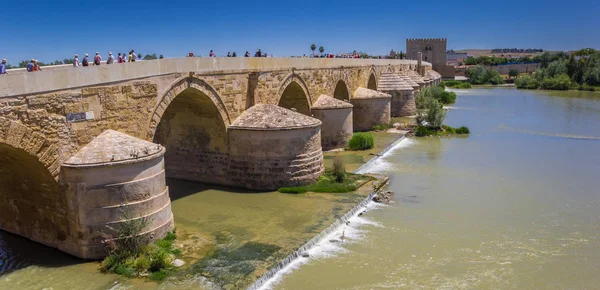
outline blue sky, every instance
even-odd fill
[[[324,46],[328,52],[349,52],[357,50],[375,54],[386,54],[392,49],[405,50],[405,38],[447,37],[449,49],[474,48],[542,48],[550,50],[570,50],[585,47],[600,48],[600,0],[571,1],[539,0],[505,1],[330,1],[241,1],[237,0],[223,1],[156,1],[152,0],[104,1],[7,0],[2,3],[0,33],[0,56],[15,65],[19,60],[35,58],[45,62],[99,51],[104,57],[110,49],[114,54],[132,49],[143,54],[152,53],[163,54],[167,57],[182,57],[189,51],[206,56],[211,48],[220,56],[234,50],[241,56],[247,49],[252,53],[259,48],[276,56],[309,54],[310,43]]]

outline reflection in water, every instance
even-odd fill
[[[396,194],[396,203],[365,215],[383,227],[363,226],[365,239],[345,245],[345,251],[332,258],[311,260],[309,264],[286,276],[275,289],[379,289],[383,288],[468,289],[566,289],[595,289],[600,283],[597,273],[600,268],[600,218],[600,193],[595,185],[600,167],[600,99],[599,94],[577,92],[564,97],[549,97],[547,92],[520,91],[513,89],[475,89],[458,91],[459,98],[455,108],[448,113],[447,123],[452,126],[466,125],[472,130],[469,138],[419,138],[410,146],[393,152],[381,160],[379,171],[392,175],[390,187]]]

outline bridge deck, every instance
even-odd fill
[[[130,63],[83,67],[59,66],[44,71],[28,73],[21,70],[15,71],[0,77],[0,98],[10,97],[100,85],[176,73],[194,72],[202,74],[208,73],[223,74],[239,72],[261,72],[293,69],[314,69],[348,67],[412,64],[416,65],[418,61],[412,60],[372,59],[316,58],[173,58],[158,60],[142,61]],[[423,61],[423,65],[430,66],[432,65]]]

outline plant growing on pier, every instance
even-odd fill
[[[360,150],[365,150],[372,149],[374,146],[374,137],[372,134],[359,132],[358,133],[354,133],[348,144],[347,149],[355,151]]]
[[[110,231],[115,232],[116,238],[105,239],[104,243],[106,246],[109,254],[102,262],[99,269],[103,272],[108,272],[130,277],[135,277],[145,273],[150,273],[149,277],[154,280],[161,280],[165,278],[171,268],[172,257],[180,253],[180,250],[173,248],[173,242],[176,238],[175,233],[168,233],[164,239],[156,241],[154,244],[146,245],[147,239],[144,235],[140,235],[150,222],[147,218],[131,219],[126,212],[123,212],[124,221],[115,227],[109,227]]]

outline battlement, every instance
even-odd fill
[[[436,42],[447,42],[447,39],[445,38],[409,38],[408,37],[407,42],[429,42],[427,43]]]

